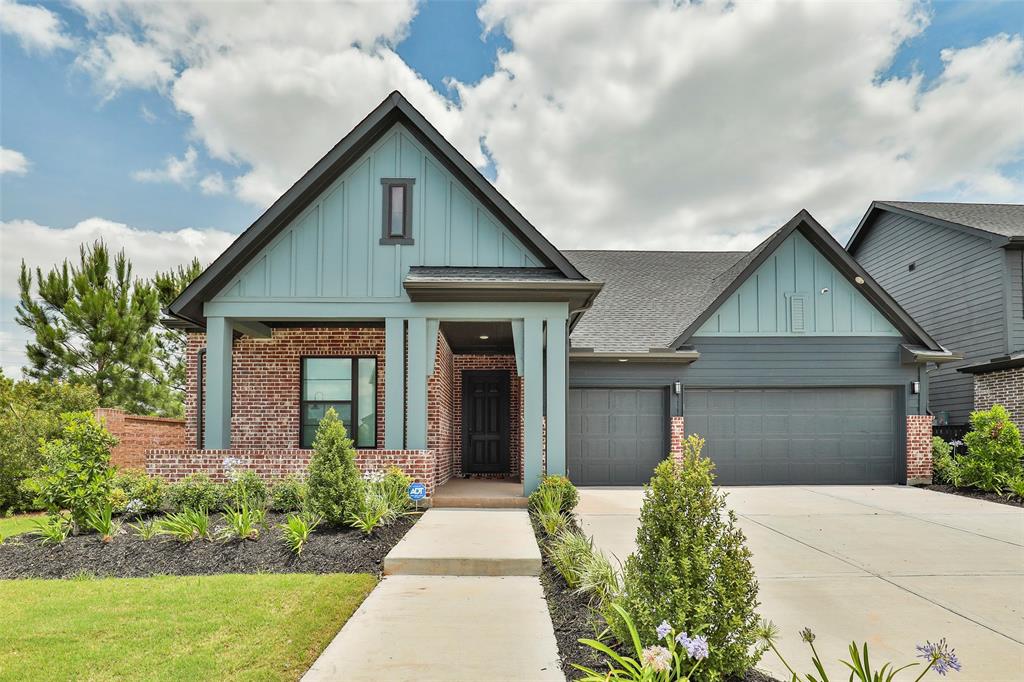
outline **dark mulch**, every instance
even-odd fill
[[[102,577],[145,577],[157,575],[201,575],[238,573],[380,573],[383,559],[390,550],[406,533],[418,517],[406,517],[367,536],[354,529],[334,530],[322,526],[313,533],[301,556],[295,556],[285,544],[276,525],[284,520],[284,514],[267,514],[267,526],[258,540],[200,541],[182,543],[160,536],[144,542],[130,527],[110,543],[104,545],[95,533],[72,536],[59,546],[43,546],[29,536],[17,536],[0,545],[0,579],[21,578],[68,578],[86,574]]]
[[[582,638],[596,639],[605,626],[601,616],[594,611],[588,598],[578,594],[570,588],[542,550],[542,572],[540,578],[551,618],[558,647],[561,668],[570,681],[583,677],[583,673],[571,666],[572,662],[599,671],[607,671],[607,660],[603,654],[578,642]],[[740,679],[735,679],[728,682],[779,682],[776,678],[752,668]],[[530,517],[539,544],[543,542],[544,535],[538,524]],[[606,641],[612,648],[616,648],[613,642]]]
[[[1009,497],[995,493],[983,491],[975,488],[967,488],[957,487],[947,484],[932,484],[928,485],[917,486],[923,489],[957,495],[1011,506],[1024,507],[1024,500],[1013,497]]]

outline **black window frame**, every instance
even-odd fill
[[[380,415],[380,406],[377,399],[379,388],[379,360],[377,355],[304,355],[299,358],[298,417],[298,449],[310,449],[312,444],[308,447],[303,445],[304,413],[304,407],[310,403],[328,403],[349,402],[351,406],[351,424],[345,427],[355,426],[355,431],[349,430],[349,436],[352,440],[355,448],[361,450],[367,450],[378,449],[378,430]],[[304,389],[306,370],[305,363],[309,359],[318,360],[351,360],[351,378],[353,393],[349,401],[330,400],[326,401],[308,400],[304,398]],[[365,359],[374,360],[374,377],[373,394],[374,416],[372,431],[373,441],[371,445],[360,445],[358,441],[358,421],[359,417],[357,388],[358,384],[358,361]]]
[[[380,239],[380,245],[410,245],[414,244],[412,229],[413,188],[415,184],[415,178],[381,178],[382,190],[382,235]],[[401,236],[391,234],[391,189],[396,186],[403,186],[403,231]]]

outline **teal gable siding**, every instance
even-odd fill
[[[397,124],[297,217],[215,297],[215,301],[294,298],[320,298],[338,300],[408,300],[400,283],[410,267],[415,265],[456,266],[539,267],[545,265],[469,193],[467,189],[402,126]],[[382,178],[413,178],[412,245],[381,244],[383,202]]]
[[[802,235],[795,231],[776,250],[713,314],[693,336],[901,336],[899,331]]]

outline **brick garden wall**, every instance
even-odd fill
[[[384,435],[385,338],[383,327],[363,327],[359,328],[275,328],[270,339],[241,338],[234,341],[232,368],[232,409],[231,444],[233,449],[290,449],[299,446],[300,364],[303,356],[375,356],[377,360],[377,447],[383,447]],[[186,430],[188,445],[196,445],[196,379],[198,350],[205,346],[205,334],[189,334],[187,363]]]
[[[1011,420],[1024,432],[1024,368],[1014,368],[1006,370],[978,374],[974,374],[974,406],[976,410],[989,409],[996,404],[1004,406],[1010,414]]]
[[[217,482],[226,482],[226,477],[223,462],[229,457],[240,461],[235,468],[253,470],[262,478],[270,481],[280,479],[290,474],[305,475],[313,450],[301,449],[265,450],[231,449],[227,450],[199,450],[192,448],[151,450],[146,454],[146,472],[152,475],[158,475],[173,482],[193,473],[204,472]],[[357,463],[363,473],[382,470],[396,465],[417,481],[424,483],[431,495],[436,485],[437,470],[435,454],[432,450],[358,450]]]
[[[95,416],[104,422],[108,431],[118,439],[118,443],[111,451],[111,462],[119,468],[145,468],[145,452],[152,448],[178,448],[187,447],[185,423],[182,419],[132,415],[121,410],[108,408],[97,408],[94,412]]]
[[[931,446],[933,417],[929,415],[906,415],[906,472],[908,485],[927,483],[931,483],[932,477],[932,463]]]

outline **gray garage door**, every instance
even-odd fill
[[[715,462],[718,482],[723,485],[790,484],[883,484],[897,482],[898,430],[899,424],[896,391],[890,388],[823,388],[819,389],[686,389],[684,397],[685,432],[701,434],[706,440],[705,453]]]
[[[567,465],[569,478],[578,485],[639,485],[648,482],[655,465],[666,457],[668,450],[666,440],[666,392],[660,389],[625,389],[581,388],[570,389],[568,397],[568,440]]]

